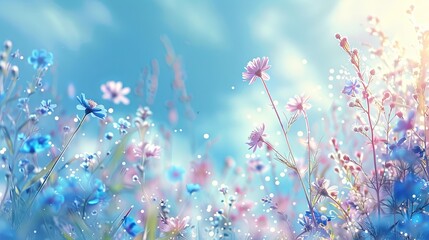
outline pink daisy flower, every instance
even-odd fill
[[[248,139],[251,141],[247,143],[250,147],[248,148],[251,149],[253,148],[253,152],[255,152],[257,147],[261,148],[263,144],[263,138],[267,136],[266,135],[264,132],[265,128],[265,126],[263,123],[261,126],[256,128],[256,130],[253,130],[250,135]]]
[[[159,159],[160,157],[161,151],[161,147],[157,145],[149,143],[141,143],[136,147],[134,148],[134,152],[137,157],[154,158]]]
[[[189,222],[190,218],[189,217],[185,217],[182,219],[177,218],[179,217],[174,218],[172,217],[168,219],[167,219],[166,223],[161,224],[160,226],[160,230],[165,233],[168,233],[174,236],[176,236],[180,234],[188,227],[189,227]]]
[[[256,79],[258,77],[265,81],[270,79],[270,77],[265,71],[269,69],[270,69],[271,65],[268,65],[269,59],[268,57],[263,57],[262,60],[258,57],[259,58],[254,58],[252,61],[248,62],[247,66],[245,68],[246,71],[242,73],[242,76],[244,80],[248,80],[249,81],[249,85],[253,83]]]
[[[300,96],[295,96],[295,98],[291,98],[286,106],[286,109],[291,112],[295,112],[298,111],[298,113],[302,113],[311,108],[311,105],[308,103],[307,102],[309,98],[309,97],[302,95]]]
[[[101,85],[101,90],[103,93],[102,99],[106,99],[111,100],[116,104],[120,104],[121,102],[126,105],[127,105],[131,102],[129,100],[125,95],[129,94],[131,88],[127,87],[123,88],[123,84],[120,81],[116,82],[113,81],[109,81],[105,84]]]
[[[330,186],[330,181],[324,178],[319,178],[321,179],[316,179],[316,181],[312,183],[312,185],[317,194],[320,194],[321,196],[328,197],[334,197],[334,198],[338,196],[338,187],[336,186]]]

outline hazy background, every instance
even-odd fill
[[[159,85],[154,104],[150,105],[156,122],[166,126],[172,130],[183,129],[174,134],[173,156],[180,158],[193,158],[204,151],[204,145],[209,140],[216,140],[211,155],[219,163],[226,156],[232,156],[239,161],[244,161],[246,153],[250,153],[245,144],[250,131],[264,121],[273,141],[279,128],[261,83],[257,82],[250,86],[241,80],[241,72],[248,61],[255,57],[269,56],[271,65],[269,87],[282,113],[289,98],[302,93],[311,95],[310,102],[313,106],[309,117],[313,127],[321,129],[321,117],[329,108],[334,101],[340,101],[342,82],[328,81],[330,68],[337,70],[344,66],[348,66],[348,59],[339,47],[334,35],[340,33],[349,37],[351,44],[363,49],[362,42],[368,39],[366,17],[371,14],[379,17],[383,28],[389,35],[406,42],[415,37],[408,37],[413,28],[405,13],[411,2],[396,0],[374,1],[329,0],[323,1],[229,1],[188,0],[130,1],[33,1],[1,1],[0,12],[0,40],[10,39],[26,58],[33,49],[45,48],[54,54],[54,65],[46,80],[56,79],[59,94],[62,98],[62,105],[68,109],[67,114],[75,115],[75,98],[67,98],[67,87],[73,83],[77,93],[83,92],[108,107],[114,107],[116,119],[122,115],[134,114],[137,107],[146,105],[145,99],[130,93],[131,105],[117,105],[101,99],[100,85],[110,80],[121,81],[128,87],[134,88],[139,80],[141,69],[157,59],[160,65]],[[161,36],[167,37],[182,61],[188,93],[192,96],[192,106],[197,116],[190,128],[184,119],[183,109],[179,109],[180,118],[177,124],[169,125],[166,102],[175,98],[171,87],[173,73],[165,60],[166,51],[161,41]],[[427,24],[427,14],[428,4],[423,1],[416,1],[416,16],[420,17],[420,25]],[[21,63],[22,81],[28,81],[33,72],[31,66]],[[304,127],[299,123],[291,132],[294,137]],[[317,138],[330,139],[319,130]],[[192,150],[190,146],[191,139],[196,147]],[[203,137],[205,133],[209,134],[208,140]]]

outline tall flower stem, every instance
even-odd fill
[[[264,87],[269,98],[272,106],[274,110],[281,127],[289,150],[292,155],[292,150],[288,139],[286,131],[282,122],[280,116],[274,103],[270,93],[264,80],[261,77],[261,82],[263,83]],[[293,159],[293,156],[292,157]]]
[[[375,149],[374,138],[374,126],[373,126],[370,114],[370,102],[368,98],[369,97],[366,97],[367,107],[367,113],[369,124],[371,136],[371,142],[372,152],[373,162],[375,174],[375,188],[377,200],[377,205],[378,217],[380,218],[381,213],[380,196],[380,186],[378,176],[377,161]]]
[[[310,137],[310,128],[309,124],[308,117],[305,111],[303,111],[303,115],[305,122],[307,133],[307,138],[308,156],[308,187],[311,189],[311,175],[312,171],[311,154]],[[309,189],[309,194],[310,202],[312,198],[311,191]]]
[[[298,176],[300,182],[304,191],[305,196],[308,204],[309,210],[310,210],[313,217],[314,223],[316,223],[316,221],[311,200],[308,195],[307,190],[305,186],[301,175],[297,167],[296,166],[296,162],[292,153],[292,149],[288,139],[286,131],[282,122],[279,114],[272,98],[267,86],[265,82],[262,78],[260,78],[263,84],[267,94],[269,98],[276,115],[282,129],[288,149],[292,158],[293,162],[295,165],[295,169],[294,169]]]
[[[83,117],[79,123],[79,124],[71,136],[68,140],[63,149],[57,157],[53,160],[53,164],[50,168],[45,177],[41,185],[33,197],[30,203],[29,207],[30,209],[34,202],[34,201],[49,179],[55,167],[59,161],[63,156],[65,152],[68,148],[70,144],[79,130],[83,124],[84,121],[88,115],[87,112]]]

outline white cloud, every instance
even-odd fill
[[[24,35],[30,40],[43,44],[43,46],[52,47],[58,45],[64,46],[71,49],[78,49],[84,43],[91,41],[94,29],[101,25],[108,25],[112,24],[112,19],[109,10],[100,2],[93,0],[89,1],[85,1],[81,7],[80,11],[75,11],[63,9],[52,1],[45,1],[41,2],[37,1],[11,1],[2,5],[7,7],[0,8],[0,19],[6,22]]]
[[[224,28],[221,15],[219,15],[210,1],[180,1],[161,0],[156,1],[161,7],[163,9],[165,18],[168,23],[173,29],[177,29],[178,33],[183,34],[186,38],[193,42],[197,42],[199,44],[208,44],[212,46],[218,46],[226,43]]]

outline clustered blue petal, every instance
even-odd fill
[[[58,212],[63,204],[65,199],[63,195],[55,191],[53,188],[49,187],[44,192],[43,197],[43,203],[51,207],[54,212]]]
[[[393,131],[398,132],[403,132],[412,129],[414,124],[415,113],[414,111],[410,111],[408,114],[408,115],[407,119],[400,119],[397,123],[397,124],[393,130]]]
[[[45,51],[47,50],[41,49],[39,50],[34,50],[32,51],[32,55],[27,59],[28,63],[32,65],[34,69],[42,69],[51,66],[53,63],[53,54],[50,52]]]
[[[191,194],[195,192],[198,192],[200,189],[201,188],[199,184],[194,184],[190,183],[192,184],[187,184],[186,187],[188,193]]]
[[[94,196],[88,202],[89,205],[94,205],[98,203],[103,199],[105,198],[106,194],[106,187],[104,183],[99,179],[96,179],[94,183],[94,190],[95,188]]]
[[[328,216],[321,213],[316,210],[313,210],[314,216],[316,221],[318,225],[326,226],[328,221],[330,221],[334,218],[332,216]],[[311,219],[313,218],[311,212],[312,211],[307,210],[305,214],[305,216]]]
[[[132,236],[132,237],[136,237],[136,236],[144,231],[144,229],[139,225],[138,225],[132,217],[128,217],[127,215],[124,220],[122,225],[128,234]]]
[[[347,79],[346,84],[341,92],[348,95],[357,94],[359,93],[360,84],[359,83],[356,79],[352,80],[348,80]]]
[[[401,202],[406,200],[418,197],[421,193],[425,186],[424,180],[423,180],[414,174],[411,173],[406,176],[404,180],[396,180],[393,185],[393,195],[396,200],[396,201]]]
[[[54,110],[57,106],[57,105],[52,103],[50,99],[46,101],[44,100],[42,100],[39,108],[37,109],[38,111],[41,115],[50,114],[55,111]]]
[[[75,107],[79,110],[84,110],[85,112],[85,114],[91,114],[91,116],[96,117],[100,119],[104,119],[107,115],[107,111],[103,105],[99,105],[95,103],[95,102],[91,100],[87,100],[84,93],[81,93],[81,95],[76,97],[79,103],[80,104]]]
[[[45,135],[43,136],[38,136],[30,138],[24,142],[20,150],[21,153],[38,153],[43,151],[50,147],[51,145],[50,139],[51,139],[50,135]]]

